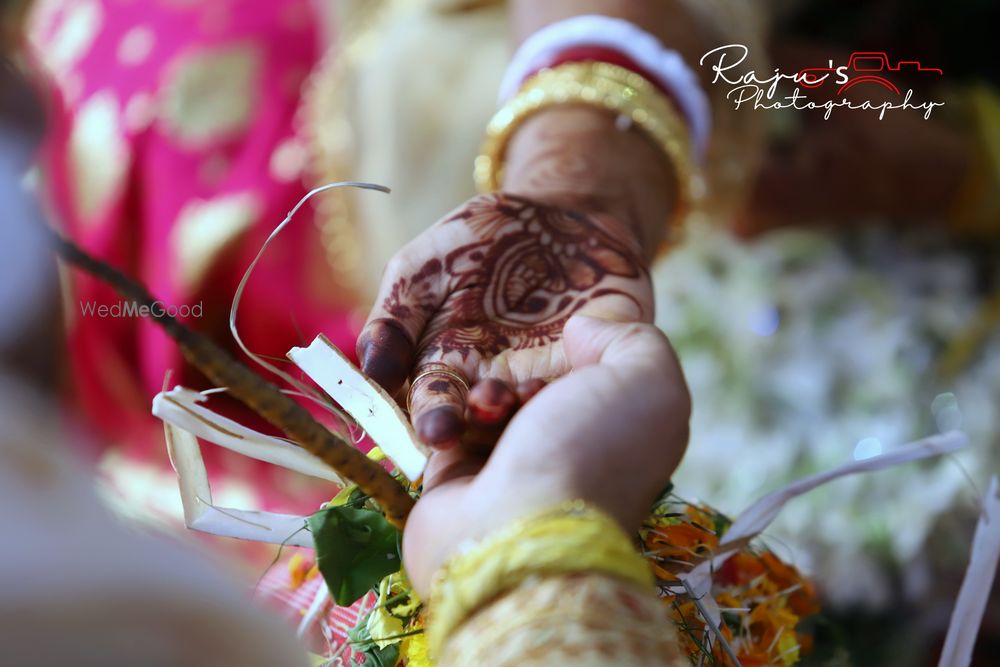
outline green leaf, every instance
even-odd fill
[[[401,640],[396,640],[395,643],[380,647],[375,643],[369,632],[369,613],[359,619],[357,625],[348,631],[347,635],[348,639],[356,653],[362,654],[367,657],[364,663],[365,667],[395,667],[399,659]],[[355,665],[360,663],[352,661]]]
[[[306,522],[315,540],[318,568],[329,588],[331,595],[338,605],[349,606],[378,584],[383,577],[399,570],[401,566],[399,546],[401,534],[377,511],[340,506],[327,508],[310,516]]]
[[[400,643],[396,643],[381,649],[376,648],[365,653],[369,658],[367,663],[376,667],[395,667],[399,659],[400,647]]]
[[[400,644],[396,643],[383,649],[374,648],[362,652],[366,656],[365,667],[395,667],[399,660]]]
[[[347,637],[349,641],[353,645],[356,650],[363,650],[367,648],[372,644],[370,635],[367,626],[367,613],[363,618],[359,618],[355,626],[347,631]]]
[[[664,487],[657,496],[657,500],[654,502],[653,506],[654,508],[661,503],[666,502],[668,498],[672,492],[674,487],[672,480],[669,480]]]

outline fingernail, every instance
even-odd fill
[[[418,437],[424,442],[431,446],[443,449],[453,446],[457,443],[464,427],[464,420],[458,415],[454,409],[448,406],[439,406],[432,409],[420,416],[415,424]]]
[[[396,392],[402,385],[411,371],[413,352],[413,345],[404,330],[393,320],[383,319],[374,321],[366,328],[358,342],[358,354],[362,371],[390,393]]]
[[[467,403],[472,419],[483,424],[494,424],[508,417],[517,405],[517,397],[512,389],[502,381],[494,379],[488,379],[476,385],[470,392]]]

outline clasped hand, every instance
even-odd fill
[[[419,437],[435,448],[424,477],[424,493],[408,521],[404,548],[407,571],[418,590],[425,593],[431,577],[463,541],[478,538],[509,521],[568,499],[583,499],[605,509],[628,529],[635,529],[678,464],[687,442],[690,402],[681,370],[667,338],[652,325],[652,289],[643,253],[630,228],[608,215],[588,214],[508,194],[494,194],[471,199],[401,250],[388,265],[377,300],[357,345],[364,371],[403,401],[408,381],[411,415]]]

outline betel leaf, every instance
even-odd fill
[[[340,506],[327,508],[310,516],[306,521],[315,541],[318,568],[329,588],[331,595],[338,605],[349,606],[378,584],[382,578],[399,570],[401,566],[399,546],[401,534],[378,511]]]

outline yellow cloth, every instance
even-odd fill
[[[571,665],[575,667],[686,667],[691,663],[682,651],[677,632],[667,614],[667,608],[651,593],[615,578],[596,574],[551,577],[527,581],[477,613],[450,638],[436,665],[442,667],[547,667],[553,665]],[[428,667],[417,662],[406,667]]]
[[[429,620],[426,629],[431,656],[439,654],[447,637],[479,608],[530,578],[567,574],[601,574],[644,587],[651,596],[654,580],[649,564],[640,556],[629,537],[614,519],[605,513],[580,501],[575,501],[510,524],[461,552],[442,568],[436,576],[431,595]],[[530,622],[527,609],[518,619]]]

